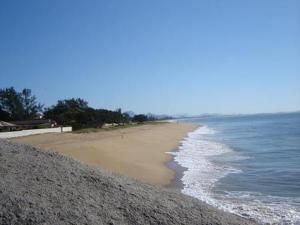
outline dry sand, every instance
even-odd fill
[[[85,133],[77,134],[73,133],[55,134],[46,134],[23,137],[14,139],[14,141],[28,144],[50,150],[53,150],[73,157],[89,164],[96,165],[109,170],[115,173],[135,178],[144,182],[159,185],[168,185],[174,178],[175,172],[166,167],[165,163],[171,159],[171,155],[165,153],[171,151],[177,148],[180,142],[186,135],[189,132],[196,129],[197,125],[177,123],[163,123],[154,125],[146,125],[128,128],[108,131],[102,131],[94,133]]]

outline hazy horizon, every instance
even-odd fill
[[[55,104],[57,100],[78,97],[87,100],[92,107],[112,109],[122,108],[123,111],[132,111],[136,113],[149,113],[175,115],[179,114],[198,115],[207,113],[228,114],[242,114],[291,112],[300,111],[300,1],[294,0],[239,1],[235,0],[225,1],[150,1],[76,1],[65,0],[61,1],[8,1],[0,3],[0,88],[13,86],[17,89],[30,88],[37,97],[39,101],[47,106]]]

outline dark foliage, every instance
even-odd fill
[[[147,116],[143,114],[137,114],[139,115],[135,115],[132,119],[133,122],[137,122],[140,123],[145,122],[149,120]]]
[[[128,117],[124,114],[122,114],[120,109],[114,111],[102,109],[94,109],[88,106],[88,103],[82,99],[78,98],[77,99],[71,98],[73,99],[61,100],[55,105],[46,109],[44,113],[44,117],[46,118],[55,120],[58,124],[63,125],[68,125],[73,127],[73,129],[89,128],[96,127],[94,128],[101,127],[105,123],[119,123],[117,124],[129,122]]]
[[[126,124],[124,123],[136,122],[140,123],[151,120],[156,120],[157,118],[151,114],[147,115],[141,114],[133,116],[133,112],[123,113],[120,108],[114,111],[103,109],[95,109],[89,106],[88,107],[88,102],[80,98],[70,98],[72,99],[58,100],[57,104],[45,109],[43,113],[45,119],[50,119],[56,121],[58,125],[71,126],[75,129],[88,128],[97,128],[102,127],[103,124],[107,123]],[[30,89],[24,89],[20,92],[18,92],[12,87],[8,88],[0,89],[0,120],[8,121],[19,120],[29,120],[36,119],[42,112],[44,106],[37,102],[36,97],[32,93]]]
[[[35,119],[43,109],[43,105],[37,102],[36,98],[32,93],[30,89],[24,89],[20,92],[18,92],[12,87],[8,88],[0,89],[0,120],[10,121],[15,120],[24,120]]]
[[[9,121],[10,119],[10,117],[9,112],[8,114],[5,110],[4,112],[0,107],[0,120],[5,121]]]

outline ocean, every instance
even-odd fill
[[[181,120],[183,122],[195,123],[203,126],[188,134],[181,144],[177,152],[172,153],[176,162],[185,169],[181,180],[183,184],[183,193],[197,198],[223,210],[231,212],[257,221],[262,224],[300,224],[300,113],[282,113],[278,114],[237,115],[233,116],[206,116]]]

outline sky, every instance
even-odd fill
[[[300,0],[150,0],[91,0],[87,1],[69,0],[35,0],[21,1],[12,0],[0,2],[0,88],[13,86],[17,89],[30,88],[40,101],[47,106],[53,105],[60,99],[80,97],[88,101],[90,106],[100,108],[131,110],[137,113],[176,114],[186,113],[192,115],[207,113],[219,113],[223,114],[240,113],[280,112],[300,110]]]

